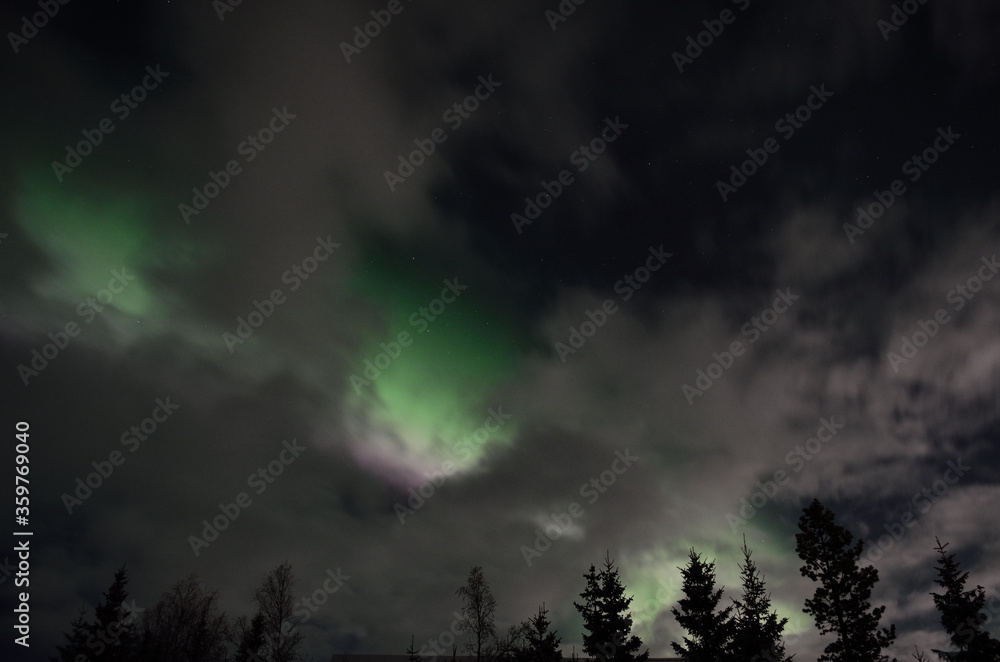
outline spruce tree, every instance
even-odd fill
[[[582,605],[574,602],[575,608],[580,612],[584,622],[583,644],[585,652],[596,656],[597,645],[607,642],[610,636],[603,629],[604,623],[601,616],[600,593],[600,578],[593,563],[584,575],[586,582],[585,590],[580,594],[584,601]]]
[[[89,659],[111,662],[125,662],[134,658],[139,644],[139,638],[135,615],[127,603],[128,595],[126,588],[128,581],[125,565],[115,571],[112,583],[95,609],[95,620],[91,623],[85,618],[86,609],[82,608],[72,623],[70,632],[66,634],[66,644],[56,647],[59,658],[49,658],[56,662],[77,662],[81,655]]]
[[[682,590],[685,596],[679,602],[680,609],[675,607],[670,610],[677,621],[689,634],[683,638],[683,643],[671,642],[672,649],[689,662],[719,662],[727,659],[730,653],[733,634],[732,607],[718,609],[724,590],[715,588],[715,564],[703,561],[698,553],[692,548],[689,553],[689,562],[686,568],[678,568],[681,572],[683,581]]]
[[[71,624],[69,633],[65,633],[66,642],[62,645],[56,647],[58,657],[54,658],[50,657],[51,662],[77,662],[78,655],[88,656],[88,650],[86,645],[89,634],[93,631],[92,625],[85,620],[86,609],[81,607],[80,611]]]
[[[420,648],[415,648],[414,635],[411,635],[411,642],[409,646],[406,651],[408,662],[420,662],[421,659],[420,654]]]
[[[741,550],[744,556],[744,563],[740,566],[742,582],[742,600],[734,600],[735,616],[732,622],[732,655],[735,662],[765,661],[770,662],[788,662],[791,658],[786,656],[782,635],[788,618],[779,619],[777,613],[771,609],[770,596],[766,591],[763,579],[751,556],[745,537]]]
[[[583,636],[585,652],[604,662],[644,662],[648,657],[648,650],[639,653],[642,643],[638,636],[631,635],[632,619],[628,609],[633,597],[625,595],[625,588],[620,579],[618,570],[607,553],[602,571],[597,572],[593,564],[584,576],[588,585],[581,595],[584,600],[583,604],[573,603],[584,619],[584,625],[587,631]]]
[[[522,629],[526,642],[524,649],[518,657],[524,662],[562,662],[562,654],[559,647],[560,639],[554,631],[549,631],[550,623],[547,618],[547,611],[543,604],[536,615],[531,617],[523,624]]]
[[[128,596],[126,586],[128,582],[126,569],[123,564],[115,573],[113,581],[108,590],[103,593],[103,599],[95,609],[95,622],[92,627],[92,633],[97,636],[94,641],[99,642],[93,656],[106,662],[125,662],[131,658],[137,645],[137,629],[126,603]]]
[[[872,590],[878,579],[878,571],[872,566],[859,567],[858,562],[862,554],[863,543],[860,539],[854,544],[852,534],[846,529],[836,524],[834,514],[816,499],[804,510],[799,522],[800,533],[796,534],[796,552],[805,565],[800,568],[801,575],[819,583],[813,597],[806,600],[804,612],[812,615],[821,634],[835,634],[837,638],[826,646],[818,662],[885,662],[889,658],[881,652],[895,640],[895,625],[879,629],[879,623],[885,607],[872,608],[870,602]]]
[[[986,594],[982,585],[967,591],[965,587],[969,572],[962,572],[954,554],[946,554],[947,544],[942,544],[936,537],[939,566],[935,566],[939,577],[934,581],[946,591],[942,594],[931,593],[936,607],[941,612],[941,624],[950,636],[952,644],[960,650],[959,655],[953,659],[962,662],[994,662],[1000,659],[1000,643],[983,629],[980,615],[986,604]]]

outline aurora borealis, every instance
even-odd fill
[[[681,596],[681,567],[692,547],[716,562],[720,585],[733,597],[745,534],[798,660],[816,659],[825,642],[801,607],[815,587],[800,575],[794,536],[801,508],[818,497],[861,539],[881,578],[873,598],[899,630],[894,655],[948,646],[932,602],[935,535],[948,542],[975,584],[1000,597],[998,550],[1000,339],[1000,226],[995,178],[998,10],[987,1],[917,4],[902,22],[891,4],[857,0],[828,7],[779,2],[472,4],[414,1],[360,39],[387,3],[65,3],[29,36],[38,0],[0,9],[9,51],[4,55],[0,246],[4,421],[31,423],[31,649],[4,642],[5,659],[47,660],[81,606],[94,608],[119,565],[128,564],[131,596],[144,607],[189,572],[215,590],[230,616],[245,614],[261,574],[287,559],[295,569],[297,595],[308,596],[330,576],[349,577],[300,625],[310,660],[350,653],[403,653],[410,641],[433,642],[448,630],[468,568],[480,564],[496,595],[498,626],[521,622],[545,603],[567,655],[581,650],[581,619],[574,608],[587,568],[610,551],[633,598],[634,627],[653,657],[668,656],[681,631],[669,610]],[[247,505],[203,548],[190,544],[245,491]],[[6,633],[15,599],[10,544],[0,554]]]

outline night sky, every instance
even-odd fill
[[[581,650],[582,622],[575,609],[588,567],[610,551],[634,600],[635,629],[653,656],[665,656],[682,633],[672,615],[690,547],[717,561],[718,581],[736,598],[743,535],[761,568],[798,660],[816,659],[825,643],[801,608],[816,586],[800,575],[793,534],[803,507],[817,497],[866,545],[865,557],[881,574],[872,600],[899,629],[893,655],[948,646],[931,598],[938,535],[991,598],[991,630],[1000,635],[1000,455],[1000,294],[997,103],[999,6],[992,2],[623,2],[253,2],[73,2],[30,25],[38,3],[6,3],[0,13],[4,33],[0,247],[5,481],[13,482],[15,421],[30,423],[30,512],[31,550],[31,649],[12,645],[13,576],[3,571],[4,647],[27,661],[47,659],[81,606],[93,608],[123,562],[137,606],[149,608],[170,585],[194,571],[232,616],[247,614],[263,573],[288,559],[304,599],[338,575],[337,591],[299,623],[309,656],[324,661],[333,653],[400,653],[448,631],[468,569],[480,564],[496,596],[498,626],[521,622],[545,602],[567,653]]]

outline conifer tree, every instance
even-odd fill
[[[744,563],[740,566],[742,582],[742,600],[733,600],[735,613],[732,623],[732,654],[734,662],[788,662],[791,658],[786,656],[782,635],[788,618],[779,619],[777,613],[771,610],[770,596],[766,591],[763,579],[751,556],[745,537],[741,550],[744,556]]]
[[[938,576],[935,582],[945,590],[943,594],[932,593],[935,605],[941,614],[941,624],[950,636],[952,644],[959,649],[959,656],[951,658],[960,662],[994,662],[1000,659],[1000,643],[982,628],[982,621],[980,615],[986,604],[986,594],[982,585],[967,591],[965,587],[969,572],[962,572],[954,554],[946,554],[947,544],[943,544],[936,538],[937,545],[935,549],[939,554],[937,570]]]
[[[872,590],[878,579],[878,571],[872,566],[860,567],[858,563],[862,553],[863,543],[860,539],[854,544],[852,534],[846,529],[836,524],[834,514],[816,499],[804,510],[799,522],[800,533],[796,534],[796,552],[805,565],[800,568],[801,575],[819,583],[813,597],[806,600],[804,612],[812,615],[821,634],[835,634],[837,638],[826,646],[818,662],[885,662],[889,658],[881,652],[895,640],[895,625],[879,629],[879,623],[885,607],[872,608],[870,602]]]
[[[559,647],[560,639],[554,631],[549,631],[550,623],[547,618],[548,611],[542,604],[539,608],[538,613],[523,624],[522,629],[525,640],[525,647],[519,659],[525,662],[562,662],[562,654]]]
[[[409,646],[406,651],[408,662],[420,662],[420,648],[415,648],[414,635],[411,635],[411,642]]]
[[[683,639],[683,643],[672,642],[671,646],[677,654],[690,662],[719,662],[727,659],[730,654],[733,635],[732,606],[719,610],[724,589],[715,587],[715,563],[703,561],[693,548],[689,553],[689,562],[686,568],[679,568],[683,581],[682,590],[685,596],[679,602],[679,608],[670,609],[677,621],[688,633]]]
[[[80,611],[75,619],[71,622],[70,632],[65,633],[66,642],[56,647],[58,657],[50,657],[51,662],[77,662],[79,655],[87,656],[87,642],[89,633],[93,631],[92,625],[85,620],[86,609],[81,607]]]
[[[580,595],[584,600],[583,604],[573,603],[584,619],[585,633],[583,637],[585,651],[603,662],[644,662],[648,657],[648,650],[639,653],[642,643],[639,637],[631,634],[632,619],[628,609],[633,597],[625,595],[625,588],[620,579],[618,570],[607,552],[603,569],[598,573],[593,565],[584,576],[587,581],[586,589]]]
[[[126,588],[128,581],[125,565],[115,571],[112,583],[95,609],[95,621],[90,623],[85,617],[86,609],[82,608],[72,623],[70,632],[66,634],[66,643],[56,647],[59,658],[49,658],[56,662],[75,662],[82,658],[113,662],[125,662],[134,658],[138,645],[138,630],[134,614],[127,603],[128,594]]]
[[[95,636],[97,644],[93,651],[96,658],[108,662],[124,662],[132,658],[137,642],[137,629],[126,603],[128,596],[126,588],[128,582],[126,569],[123,564],[115,573],[113,581],[108,590],[103,593],[103,599],[95,609],[95,622],[92,627],[92,632]]]

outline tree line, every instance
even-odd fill
[[[254,596],[252,614],[231,619],[219,608],[218,591],[206,589],[193,574],[176,583],[149,609],[138,607],[127,593],[128,576],[124,565],[116,571],[111,585],[88,620],[86,609],[82,608],[65,635],[65,643],[56,647],[57,656],[49,658],[54,662],[198,662],[299,662],[304,659],[301,649],[305,637],[292,626],[294,578],[290,564],[286,562],[267,572]]]
[[[252,613],[232,620],[219,608],[218,593],[206,588],[192,575],[174,584],[151,609],[140,609],[128,600],[126,568],[119,568],[90,619],[83,608],[71,625],[52,662],[133,662],[302,662],[303,635],[292,625],[294,576],[287,561],[266,573],[254,596]],[[870,598],[879,576],[876,568],[861,565],[863,542],[835,522],[835,514],[815,499],[801,514],[795,539],[803,576],[818,584],[802,610],[813,618],[820,633],[829,639],[818,662],[891,662],[884,651],[896,641],[895,625],[881,626],[885,606],[872,607]],[[715,566],[691,548],[686,567],[680,568],[683,597],[669,610],[685,634],[671,645],[676,654],[691,662],[792,662],[783,639],[787,621],[772,608],[769,592],[744,538],[740,597],[723,606],[724,587],[716,587]],[[465,635],[464,651],[478,662],[562,662],[561,637],[552,628],[544,602],[533,616],[498,633],[495,621],[496,601],[480,566],[474,566],[456,595],[462,603],[457,634]],[[600,569],[592,565],[585,574],[581,601],[572,603],[583,619],[583,652],[601,662],[647,662],[649,652],[632,630],[631,601],[614,562],[607,553]],[[944,592],[930,593],[953,651],[931,651],[947,662],[1000,662],[1000,642],[984,629],[986,596],[983,586],[967,589],[968,573],[937,539],[936,583]],[[413,636],[406,654],[415,662],[446,653],[437,646],[415,647]],[[927,654],[914,648],[916,662],[927,662]],[[449,630],[452,659],[459,648]]]
[[[891,662],[884,651],[896,641],[895,625],[881,626],[885,606],[872,607],[870,597],[879,577],[875,567],[861,565],[863,542],[835,522],[835,514],[815,499],[801,514],[796,535],[796,552],[803,563],[799,573],[818,584],[811,598],[806,600],[803,611],[812,617],[820,633],[830,638],[818,662]],[[783,634],[788,621],[774,610],[762,575],[744,538],[740,568],[741,595],[723,607],[724,588],[716,587],[715,566],[691,548],[686,567],[680,568],[683,596],[670,611],[685,633],[680,641],[670,642],[675,653],[689,662],[791,662],[794,657],[786,650]],[[536,615],[498,635],[494,621],[495,601],[478,565],[457,593],[463,601],[461,626],[469,636],[464,650],[478,662],[561,662],[560,637],[550,630],[544,604]],[[607,554],[600,571],[592,565],[584,577],[587,586],[574,606],[583,618],[583,652],[601,662],[646,662],[648,654],[638,636],[631,634],[632,620],[629,607],[633,597],[627,596],[615,564]],[[966,590],[968,576],[944,544],[937,540],[938,563],[935,582],[944,592],[930,594],[954,651],[931,651],[947,662],[1000,662],[1000,643],[984,629],[986,596],[983,586]],[[419,662],[424,651],[413,646],[406,650],[412,662]],[[927,654],[915,647],[913,657],[919,662],[927,662]],[[453,659],[459,647],[453,645]]]

